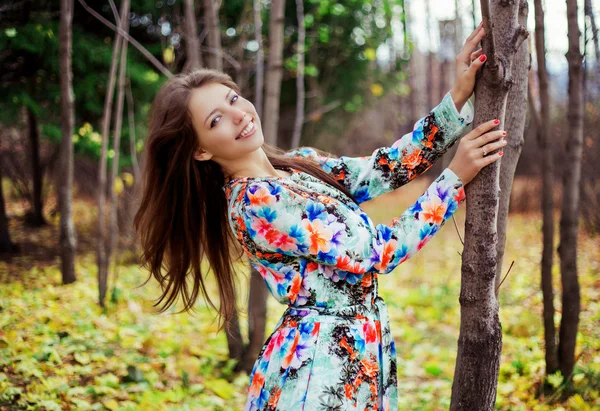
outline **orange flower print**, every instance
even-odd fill
[[[282,391],[281,388],[277,388],[272,394],[268,402],[268,405],[271,407],[275,407],[277,404],[279,400],[281,392]]]
[[[418,149],[415,150],[415,151],[402,157],[402,165],[406,168],[410,170],[411,170],[417,167],[422,161],[422,151]]]
[[[345,395],[347,399],[352,399],[353,397],[353,386],[350,384],[346,383],[344,387],[345,389]]]
[[[295,335],[294,340],[288,352],[283,358],[282,364],[282,368],[288,368],[294,356],[299,340],[300,334],[298,330]]]
[[[276,199],[275,197],[271,195],[270,191],[265,187],[260,187],[253,193],[251,193],[250,190],[247,190],[247,194],[251,205],[271,205],[275,203]]]
[[[458,202],[462,201],[466,196],[465,193],[464,186],[461,186],[457,191],[459,192],[454,196],[454,200]]]
[[[252,220],[251,224],[251,228],[255,231],[256,231],[258,235],[262,236],[266,236],[267,232],[272,229],[272,224],[268,222],[265,218],[256,218]]]
[[[316,255],[320,251],[325,253],[329,252],[331,245],[331,240],[333,236],[332,232],[329,228],[325,227],[322,220],[318,219],[311,221],[304,219],[303,221],[304,227],[309,233],[310,242],[310,246],[309,250],[311,254]]]
[[[257,371],[254,375],[250,386],[248,391],[250,395],[254,396],[258,396],[264,383],[264,375],[261,373]]]
[[[438,196],[432,196],[429,201],[425,201],[421,204],[422,210],[419,215],[420,220],[425,222],[437,224],[441,224],[447,209],[447,203],[443,202]]]
[[[301,275],[299,273],[294,276],[288,295],[290,299],[290,300],[293,304],[295,302],[301,287],[302,281]]]
[[[385,243],[381,255],[381,261],[373,265],[378,270],[385,270],[392,259],[394,253],[397,248],[397,240],[391,240]]]
[[[379,370],[378,364],[376,362],[368,360],[369,359],[362,359],[361,362],[362,372],[369,377],[374,378],[376,377]]]

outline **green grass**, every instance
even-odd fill
[[[248,375],[232,373],[234,363],[228,360],[226,340],[222,332],[218,333],[214,314],[200,300],[197,314],[152,314],[152,303],[159,293],[153,282],[136,289],[148,276],[134,265],[120,266],[118,277],[119,300],[103,310],[97,305],[96,269],[93,248],[85,245],[85,238],[92,235],[95,218],[91,204],[76,202],[75,213],[82,249],[77,258],[77,282],[67,286],[60,285],[59,260],[54,254],[57,242],[56,220],[40,231],[23,228],[19,219],[11,219],[11,229],[17,242],[48,248],[45,253],[38,250],[0,264],[0,409],[76,410],[234,410],[243,408]],[[513,410],[600,409],[600,254],[600,240],[581,235],[578,258],[582,303],[577,349],[578,360],[571,389],[576,395],[554,403],[552,393],[539,398],[537,393],[544,380],[544,360],[539,263],[541,252],[541,219],[537,214],[510,216],[504,271],[514,259],[515,264],[500,291],[500,314],[503,330],[503,346],[496,409]],[[380,275],[380,293],[388,304],[398,355],[399,401],[401,410],[446,410],[449,406],[460,320],[460,242],[451,221],[421,252],[388,275]],[[417,192],[403,192],[382,197],[379,203],[364,205],[375,222],[385,222],[401,212]],[[267,336],[285,308],[270,296]],[[560,321],[560,282],[557,255],[555,261],[556,324]],[[463,227],[465,206],[461,206],[456,218],[459,227]],[[247,299],[247,286],[244,281],[240,289],[240,302]],[[560,379],[553,378],[550,383],[563,390]],[[242,312],[241,323],[245,333],[247,316]],[[20,210],[12,204],[11,212],[19,214]],[[211,281],[210,289],[215,296],[215,284]]]

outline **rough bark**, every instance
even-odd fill
[[[278,134],[279,112],[281,84],[283,73],[283,64],[282,60],[283,50],[283,40],[284,18],[285,0],[273,0],[270,12],[269,35],[269,46],[268,61],[265,103],[263,112],[265,119],[263,129],[266,144],[277,145],[278,141]]]
[[[499,177],[500,163],[496,161],[482,169],[466,187],[466,215],[464,246],[462,255],[460,303],[461,307],[461,320],[456,367],[452,390],[450,410],[475,410],[482,411],[494,409],[502,343],[502,330],[498,313],[498,302],[494,293],[497,262],[497,217],[499,197]],[[508,92],[512,83],[511,76],[514,55],[527,35],[526,29],[518,24],[517,20],[519,3],[500,0],[482,0],[481,4],[484,26],[486,34],[482,42],[484,54],[489,57],[483,68],[479,70],[475,90],[475,110],[474,127],[493,118],[501,119],[499,129],[503,129]]]
[[[116,78],[118,58],[122,40],[122,36],[118,31],[115,35],[112,58],[104,106],[102,130],[102,139],[101,156],[99,164],[98,191],[97,201],[98,203],[98,233],[96,253],[98,269],[99,304],[104,307],[104,301],[107,289],[108,273],[108,262],[106,252],[106,227],[105,204],[107,181],[107,152],[113,100]],[[124,16],[125,12],[128,8],[128,3],[124,0],[121,5],[120,15]],[[120,30],[125,23],[122,19],[118,19],[117,24]]]
[[[524,134],[527,109],[528,79],[528,74],[531,64],[531,57],[528,41],[524,41],[518,49],[514,56],[511,75],[514,82],[509,91],[508,95],[505,118],[505,129],[507,133],[506,139],[507,143],[503,150],[504,154],[502,158],[500,169],[500,193],[497,226],[498,237],[497,254],[497,264],[495,284],[497,297],[499,291],[498,287],[503,275],[503,260],[505,251],[509,206],[512,186],[517,165],[524,143]],[[520,0],[518,21],[521,26],[526,27],[529,8],[526,0]]]
[[[551,374],[558,370],[558,361],[556,349],[556,330],[554,320],[554,295],[552,283],[552,273],[554,246],[554,202],[553,198],[554,172],[553,150],[550,111],[550,103],[548,77],[546,65],[546,59],[544,13],[542,0],[535,0],[535,36],[539,84],[540,106],[538,137],[542,159],[542,202],[541,206],[543,217],[542,233],[543,237],[543,247],[541,263],[541,286],[543,298],[543,315],[544,329],[546,374]]]
[[[558,357],[560,370],[565,378],[569,378],[574,368],[576,340],[580,309],[580,293],[577,268],[577,245],[581,172],[583,145],[583,100],[582,77],[582,57],[579,44],[581,36],[577,20],[577,0],[567,0],[567,11],[569,48],[566,55],[569,67],[568,127],[569,133],[565,149],[565,171],[563,177],[563,196],[560,227],[560,243],[558,251],[560,258],[561,277],[563,290],[562,301],[562,315],[559,333]]]
[[[296,78],[297,96],[296,115],[292,139],[292,148],[296,148],[300,145],[300,141],[304,119],[305,94],[304,81],[304,66],[305,44],[305,31],[303,5],[303,0],[296,0],[296,4],[298,25],[298,35],[297,50],[298,62]]]
[[[72,83],[72,62],[71,58],[72,44],[73,0],[61,0],[59,38],[59,49],[61,100],[61,127],[62,137],[60,145],[60,156],[57,186],[60,199],[60,248],[62,280],[63,284],[68,284],[76,281],[75,266],[75,257],[77,240],[72,215],[72,191],[74,163],[72,138],[74,126],[74,97]]]
[[[202,67],[202,57],[200,51],[200,46],[197,28],[197,23],[194,5],[194,0],[184,0],[184,20],[186,36],[186,47],[187,59],[184,71],[190,71]]]
[[[39,147],[39,133],[36,116],[32,109],[28,107],[27,110],[27,114],[28,132],[31,156],[33,191],[33,208],[31,216],[31,223],[37,226],[41,226],[46,224],[43,214],[42,187],[42,170],[40,162]]]
[[[205,22],[208,32],[207,40],[208,46],[211,50],[211,52],[208,57],[208,64],[210,68],[222,71],[223,69],[223,62],[221,42],[219,27],[218,12],[218,8],[214,0],[204,0],[204,12]]]

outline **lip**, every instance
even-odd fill
[[[253,135],[256,131],[256,124],[254,121],[254,119],[251,119],[249,123],[241,130],[244,130],[248,125],[248,124],[253,123],[253,129],[250,133],[243,137],[236,137],[235,141],[236,140],[242,140],[247,138]]]

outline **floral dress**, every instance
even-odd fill
[[[463,182],[447,167],[413,205],[388,225],[375,225],[364,211],[341,191],[306,173],[294,168],[286,168],[292,175],[285,177],[243,177],[231,180],[223,187],[228,201],[229,223],[250,262],[260,273],[272,295],[287,308],[262,348],[251,373],[245,410],[394,410],[398,408],[396,353],[385,303],[378,293],[378,275],[389,273],[421,249],[453,214],[465,198]],[[439,105],[426,116],[415,123],[414,129],[388,147],[378,148],[370,156],[333,158],[321,156],[311,147],[303,147],[285,154],[312,159],[346,187],[360,204],[399,187],[425,171],[463,135],[473,118],[473,105],[468,101],[459,114],[448,91]]]

